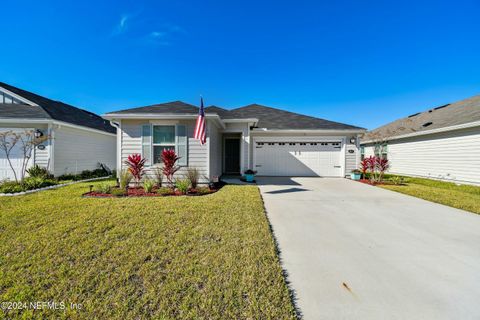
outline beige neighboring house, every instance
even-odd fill
[[[112,127],[108,121],[95,114],[58,101],[52,100],[7,84],[0,82],[0,132],[11,131],[21,133],[27,130],[33,130],[39,135],[48,136],[52,138],[36,148],[33,152],[29,166],[37,164],[48,169],[56,176],[68,173],[79,173],[84,170],[90,170],[98,168],[98,164],[102,163],[111,169],[115,169],[116,163],[116,128]],[[14,176],[4,152],[0,149],[0,180],[13,180]],[[19,144],[11,152],[11,159],[17,173],[19,172],[23,158],[23,153]]]
[[[371,131],[361,138],[361,151],[362,157],[370,156],[376,154],[388,158],[390,162],[390,173],[403,175],[424,177],[469,184],[480,184],[480,96],[475,96],[468,99],[453,103],[444,105],[426,110],[395,121]]]
[[[344,177],[357,167],[359,162],[358,141],[358,134],[366,131],[362,128],[299,114],[287,111],[255,104],[231,110],[212,106],[205,108],[207,131],[207,143],[203,145],[193,138],[195,121],[199,112],[198,107],[179,101],[166,103],[111,112],[102,116],[118,126],[117,137],[117,168],[125,168],[124,162],[130,154],[140,154],[147,159],[147,169],[150,174],[153,168],[161,165],[160,155],[163,149],[174,149],[181,157],[179,164],[181,168],[177,175],[184,173],[187,167],[195,167],[201,171],[203,181],[224,175],[239,175],[249,169],[253,169],[263,176],[303,176]]]

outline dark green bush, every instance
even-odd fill
[[[52,179],[53,177],[53,175],[45,168],[39,166],[39,165],[36,164],[30,168],[27,171],[26,169],[26,173],[28,173],[28,176],[32,178],[37,178]]]
[[[208,194],[212,192],[208,187],[197,187],[196,192],[197,190],[197,194],[201,195]]]
[[[31,190],[42,188],[58,184],[58,182],[54,180],[50,179],[46,179],[41,177],[29,177],[20,182],[10,181],[4,182],[0,184],[0,193],[16,193]]]
[[[24,187],[20,184],[14,181],[8,181],[0,184],[0,193],[15,193],[24,191]]]
[[[29,178],[25,178],[21,184],[23,185],[25,190],[29,190],[41,188],[49,186],[58,184],[55,180],[42,178],[43,177],[27,177]]]

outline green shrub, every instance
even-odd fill
[[[121,171],[119,177],[119,184],[120,188],[125,189],[130,183],[133,177],[130,172],[126,169],[125,169]]]
[[[195,189],[197,188],[198,182],[200,175],[200,173],[198,169],[194,167],[191,167],[187,168],[187,173],[185,174],[185,178],[188,179],[192,188]]]
[[[53,178],[53,175],[45,168],[38,166],[40,165],[35,164],[35,165],[28,169],[26,172],[30,178],[42,178],[49,179]]]
[[[27,177],[29,178],[25,178],[21,184],[23,185],[25,190],[29,190],[41,188],[58,184],[58,182],[54,180],[50,179],[46,179],[42,177]]]
[[[155,185],[155,181],[147,178],[143,182],[143,188],[146,193],[150,193],[152,192]]]
[[[395,185],[401,185],[405,183],[405,179],[401,176],[392,176],[389,180]]]
[[[108,194],[111,192],[112,186],[108,183],[101,183],[97,185],[95,191],[99,193]]]
[[[183,194],[186,194],[188,190],[190,185],[190,181],[187,179],[177,179],[175,183],[176,188]]]
[[[23,186],[21,184],[14,181],[7,181],[0,184],[0,193],[15,193],[25,191]]]
[[[110,192],[113,195],[119,197],[127,195],[126,190],[121,188],[112,188]]]
[[[165,196],[170,195],[174,193],[172,189],[167,187],[160,187],[157,191],[158,194]]]

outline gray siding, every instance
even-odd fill
[[[424,177],[464,183],[469,183],[480,184],[480,127],[475,128],[458,130],[441,133],[420,136],[404,139],[394,140],[388,143],[388,158],[390,162],[389,173]],[[365,145],[365,156],[373,155],[375,148],[371,145]]]
[[[167,125],[182,124],[186,125],[188,140],[188,145],[187,149],[188,155],[188,167],[197,167],[200,171],[202,180],[205,181],[204,176],[209,176],[208,156],[209,158],[208,146],[211,137],[207,137],[207,144],[201,145],[198,140],[193,139],[195,120],[175,121],[169,121],[152,121],[152,123],[160,125],[164,124]],[[122,147],[121,152],[121,161],[122,169],[125,169],[125,164],[124,163],[128,156],[135,153],[142,154],[142,125],[149,124],[149,120],[122,120],[122,132],[121,143]],[[187,167],[181,167],[181,169],[177,172],[176,177],[182,177],[186,172]],[[146,168],[147,170],[147,175],[153,178],[153,167],[150,166]]]
[[[97,168],[99,163],[106,164],[110,169],[115,169],[116,165],[116,137],[112,135],[108,135],[91,131],[64,126],[54,127],[54,173],[56,176],[68,173],[78,173],[84,170],[91,170]]]
[[[356,144],[351,144],[350,141],[351,138],[357,138],[354,136],[347,136],[346,139],[346,148],[345,171],[346,175],[350,174],[352,170],[358,169],[359,165],[359,152],[358,148]]]

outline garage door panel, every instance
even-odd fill
[[[9,157],[12,165],[18,178],[20,177],[22,165],[23,165],[23,158],[22,143],[18,142],[13,148],[10,152]],[[14,180],[15,176],[13,172],[4,150],[0,150],[0,181],[5,180]],[[24,131],[24,129],[0,128],[0,132],[12,131],[22,134]],[[33,150],[32,155],[27,164],[27,169],[32,166],[33,162]]]
[[[256,142],[255,164],[259,175],[274,176],[342,176],[341,157],[341,142],[303,142],[299,143],[285,142],[259,142]]]

